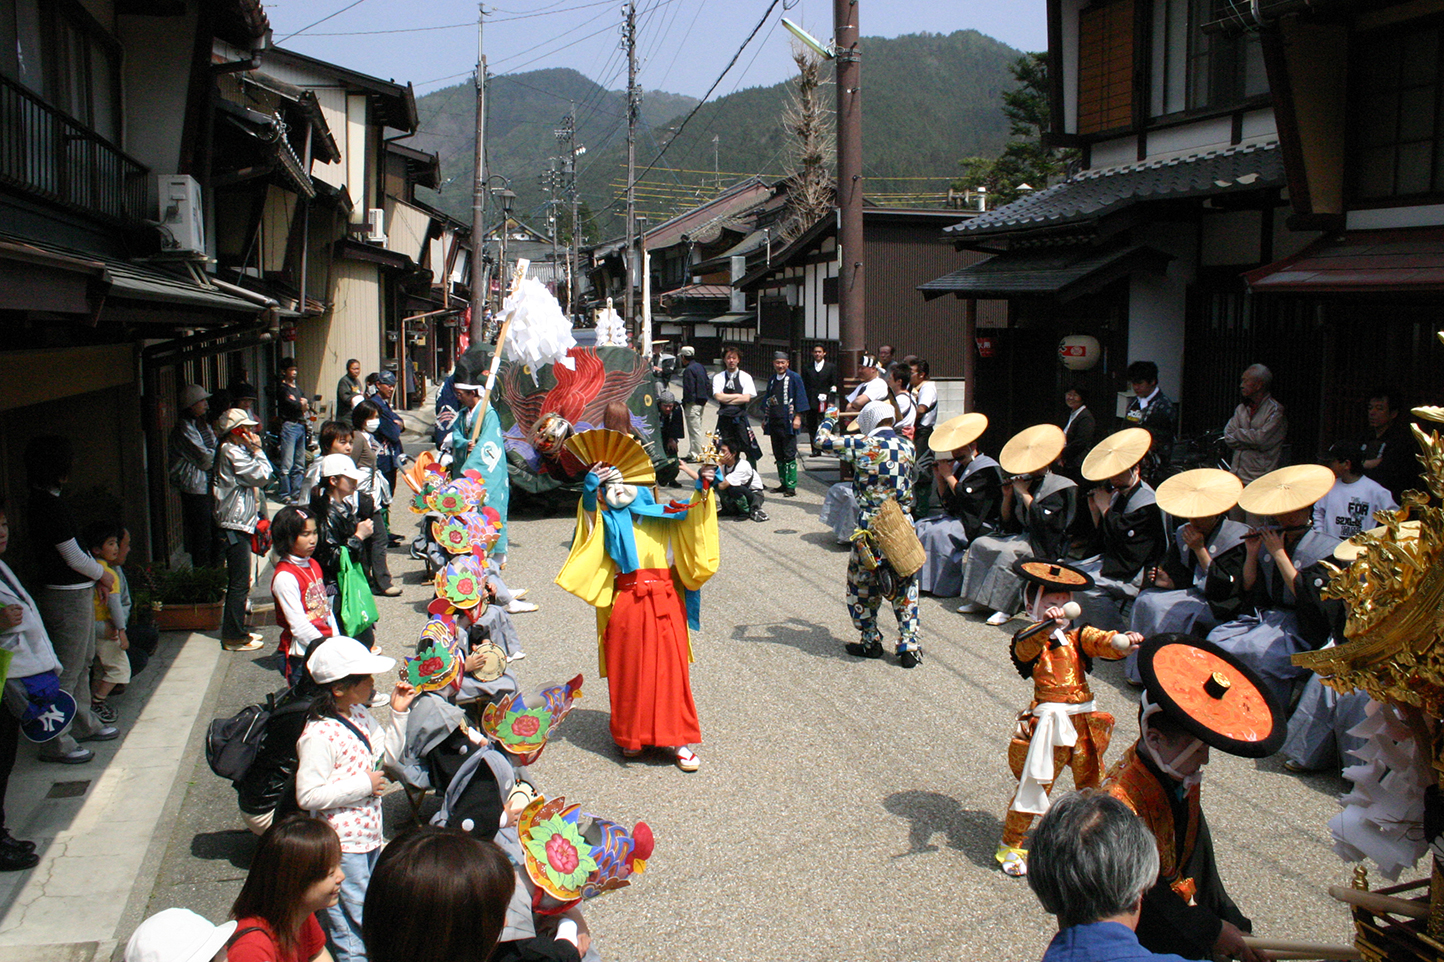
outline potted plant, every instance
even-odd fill
[[[206,631],[219,629],[228,577],[225,568],[200,568],[182,567],[173,569],[149,567],[140,581],[145,587],[134,592],[137,609],[142,605],[142,598],[146,598],[156,629],[162,631]]]

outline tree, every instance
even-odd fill
[[[799,72],[782,117],[782,125],[786,136],[787,212],[779,233],[783,242],[789,242],[799,236],[833,208],[835,195],[833,167],[835,152],[834,130],[831,113],[823,104],[818,94],[823,70],[821,57],[794,43],[792,53]]]
[[[1044,135],[1049,132],[1051,116],[1048,97],[1048,62],[1046,53],[1030,53],[1016,59],[1009,69],[1019,86],[1003,94],[1003,112],[1010,125],[1011,139],[998,158],[969,157],[959,161],[964,173],[952,188],[958,191],[985,189],[991,206],[1000,206],[1018,198],[1025,184],[1034,189],[1042,189],[1053,179],[1065,173],[1076,158],[1076,152],[1044,146]]]

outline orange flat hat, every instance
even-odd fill
[[[1163,634],[1150,637],[1139,650],[1139,665],[1148,698],[1158,705],[1169,719],[1215,749],[1243,757],[1266,757],[1280,749],[1288,730],[1282,705],[1253,669],[1212,643],[1184,634]]]

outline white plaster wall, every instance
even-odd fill
[[[1063,93],[1063,130],[1068,133],[1077,133],[1078,59],[1078,32],[1079,12],[1082,6],[1082,0],[1062,0],[1060,14],[1061,26]]]
[[[1132,164],[1137,162],[1137,136],[1129,136],[1092,145],[1090,157],[1092,169]]]
[[[1192,231],[1179,231],[1170,225],[1153,225],[1139,231],[1138,237],[1141,242],[1176,255],[1163,275],[1137,272],[1130,279],[1128,331],[1128,361],[1151,360],[1159,366],[1161,388],[1170,398],[1179,399],[1183,361],[1187,286],[1193,281],[1194,237]]]
[[[1160,159],[1212,150],[1224,149],[1230,146],[1232,130],[1231,117],[1220,117],[1188,124],[1165,128],[1150,132],[1146,142],[1148,160]]]
[[[125,52],[122,65],[123,108],[122,145],[124,151],[150,168],[153,173],[147,188],[150,205],[156,202],[155,176],[177,173],[190,79],[190,60],[196,26],[196,10],[188,8],[186,15],[175,17],[122,16],[117,18],[118,38]]]

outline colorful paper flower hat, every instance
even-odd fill
[[[437,488],[427,499],[430,508],[444,515],[452,516],[477,510],[485,498],[485,486],[479,475],[475,477],[463,477]]]
[[[454,685],[462,669],[462,659],[456,642],[454,629],[440,618],[432,618],[422,629],[416,657],[405,657],[402,669],[402,677],[419,692],[440,691]]]
[[[475,546],[492,547],[500,537],[499,515],[493,508],[483,507],[478,511],[448,516],[431,523],[433,538],[446,550],[453,554],[470,553]]]
[[[1263,683],[1256,672],[1229,653],[1209,642],[1184,634],[1162,634],[1149,638],[1139,650],[1139,665],[1148,698],[1159,705],[1165,715],[1200,740],[1217,749],[1243,757],[1263,758],[1277,751],[1288,733],[1283,708],[1275,694]]]
[[[423,452],[411,466],[400,476],[413,491],[413,496],[407,506],[415,514],[425,514],[432,509],[430,501],[436,490],[448,484],[448,478],[445,468],[437,462],[432,452]]]
[[[560,914],[583,900],[630,885],[630,876],[642,873],[655,845],[652,830],[642,821],[630,830],[616,822],[580,811],[580,805],[568,805],[565,796],[550,800],[539,796],[522,812],[517,826],[529,878],[538,886],[533,898],[533,909],[543,914]],[[560,904],[550,904],[546,896]]]
[[[434,581],[436,596],[458,609],[484,608],[485,583],[486,579],[483,559],[473,553],[458,556],[437,572]]]
[[[529,765],[537,759],[546,745],[549,735],[566,716],[580,696],[584,677],[580,674],[568,682],[550,686],[536,694],[517,692],[487,706],[483,714],[481,727],[488,738],[519,758],[522,765]]]

